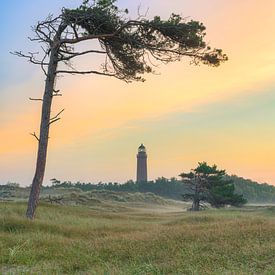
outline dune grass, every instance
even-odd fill
[[[198,213],[180,212],[157,212],[153,213],[130,209],[116,212],[112,209],[95,210],[86,206],[59,206],[42,203],[39,208],[35,222],[24,219],[25,203],[7,203],[0,203],[0,274],[275,274],[275,207],[248,207],[241,209],[210,210]]]

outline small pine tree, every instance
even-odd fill
[[[192,200],[192,206],[191,210],[195,211],[199,211],[203,207],[206,202],[212,206],[217,208],[222,207],[226,205],[241,206],[247,202],[243,197],[243,195],[239,195],[234,193],[235,190],[234,185],[232,180],[225,179],[226,174],[225,170],[218,170],[216,165],[210,166],[205,162],[200,162],[198,167],[192,170],[188,173],[184,173],[180,174],[184,183],[188,186],[188,191],[183,195],[183,200],[187,201]]]

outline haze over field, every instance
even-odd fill
[[[257,0],[231,1],[209,0],[181,1],[134,0],[130,1],[118,1],[118,6],[129,8],[132,18],[136,16],[137,7],[141,3],[141,10],[145,12],[149,6],[148,17],[160,15],[166,19],[173,11],[203,22],[207,28],[207,40],[212,45],[223,49],[229,55],[229,61],[218,68],[199,67],[189,66],[188,61],[162,66],[156,69],[161,75],[148,75],[145,83],[126,84],[115,79],[92,76],[67,76],[58,80],[57,88],[62,90],[63,96],[54,101],[54,112],[66,108],[60,122],[52,127],[50,137],[50,148],[45,182],[54,177],[62,180],[99,181],[123,181],[135,177],[136,151],[139,144],[143,141],[148,149],[149,161],[149,177],[153,179],[159,176],[172,177],[195,166],[198,161],[204,160],[227,169],[228,173],[235,174],[262,182],[275,183],[275,143],[274,139],[275,133],[274,121],[275,117],[275,86],[274,79],[275,73],[274,32],[275,2],[271,0],[264,1],[264,5]],[[40,97],[43,91],[44,77],[38,68],[10,55],[9,50],[37,50],[37,45],[28,41],[26,36],[31,36],[30,26],[47,16],[49,12],[58,13],[63,6],[77,7],[82,1],[39,1],[31,0],[27,2],[18,0],[0,3],[0,37],[5,37],[0,46],[0,59],[5,65],[0,67],[0,137],[0,183],[15,181],[28,186],[31,182],[36,154],[36,143],[29,133],[38,130],[40,115],[40,103],[28,102],[28,97]],[[92,56],[81,60],[79,64],[84,68],[89,64],[97,64],[101,61]]]

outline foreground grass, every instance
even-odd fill
[[[36,220],[31,222],[24,219],[25,203],[0,203],[0,274],[275,274],[275,207],[248,207],[242,210],[235,209],[217,210],[211,210],[198,213],[179,212],[169,213],[165,212],[153,213],[130,210],[117,212],[110,210],[95,210],[87,207],[59,206],[44,204],[40,205]]]

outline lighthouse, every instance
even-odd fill
[[[147,155],[145,146],[142,144],[141,144],[138,149],[137,160],[137,182],[147,182]]]

